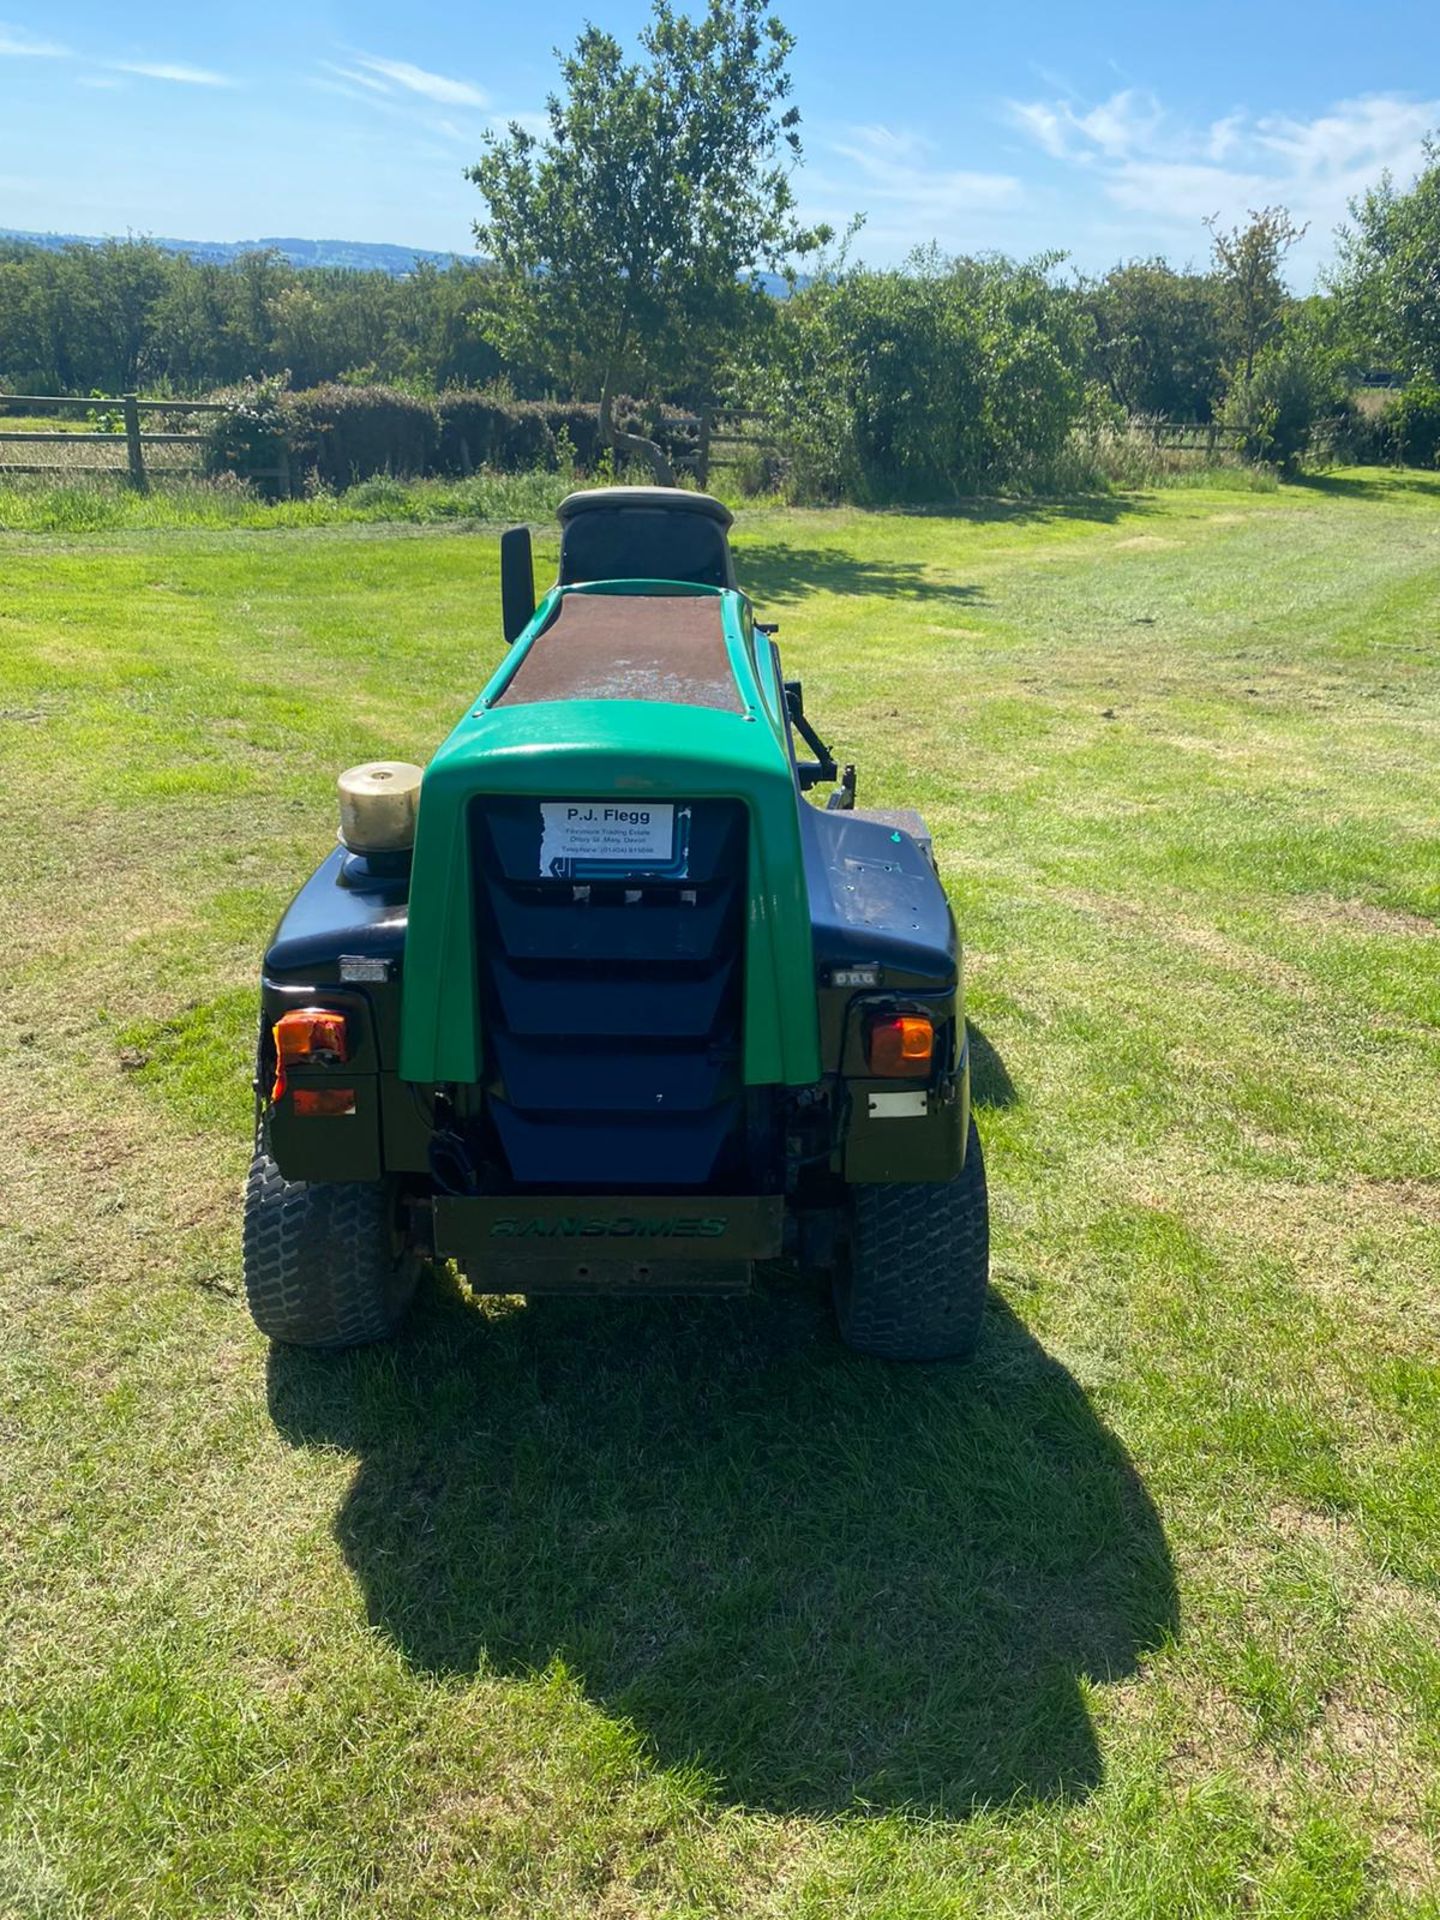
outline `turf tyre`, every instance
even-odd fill
[[[243,1260],[247,1305],[258,1328],[274,1341],[302,1347],[337,1350],[383,1341],[395,1334],[410,1305],[419,1273],[420,1260],[402,1246],[397,1229],[397,1191],[393,1181],[316,1183],[286,1180],[261,1141],[252,1160],[244,1201]]]
[[[849,1246],[834,1279],[835,1311],[843,1341],[858,1353],[891,1360],[918,1361],[968,1358],[979,1338],[988,1284],[989,1232],[986,1179],[979,1135],[971,1119],[963,1170],[948,1183],[858,1184],[851,1189]]]

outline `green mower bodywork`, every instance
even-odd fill
[[[677,597],[677,584],[625,581],[554,589],[548,594],[490,683],[426,770],[411,892],[400,1069],[415,1082],[478,1081],[484,1069],[476,994],[476,918],[468,897],[472,868],[467,820],[469,804],[478,793],[525,794],[541,801],[563,795],[608,802],[726,797],[743,803],[751,815],[745,951],[744,1078],[747,1084],[811,1084],[820,1074],[810,920],[783,693],[769,639],[756,628],[749,604],[737,590],[690,587],[688,595],[715,603],[740,716],[708,707],[618,697],[497,706],[524,661],[571,596],[606,595],[650,601]]]
[[[422,1259],[454,1258],[480,1291],[731,1291],[748,1285],[756,1262],[785,1256],[831,1273],[842,1331],[855,1347],[895,1358],[964,1354],[977,1336],[988,1266],[984,1175],[969,1109],[969,1069],[956,932],[918,814],[865,812],[806,718],[799,684],[784,682],[774,642],[735,583],[726,509],[703,495],[621,487],[574,495],[563,505],[560,580],[535,606],[528,534],[505,536],[502,581],[509,648],[497,671],[423,773],[412,849],[337,847],[284,915],[265,958],[257,1081],[258,1129],[246,1211],[246,1290],[260,1327],[277,1339],[330,1347],[383,1337],[400,1323]],[[804,798],[813,785],[840,780],[825,810]]]

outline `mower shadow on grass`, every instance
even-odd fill
[[[973,1018],[967,1017],[966,1024],[969,1044],[972,1100],[978,1109],[1004,1109],[1018,1104],[1019,1095],[1002,1056]]]
[[[889,1368],[845,1353],[816,1290],[785,1276],[742,1301],[545,1301],[481,1309],[439,1275],[425,1287],[410,1331],[394,1348],[329,1359],[277,1347],[268,1374],[271,1416],[290,1443],[348,1449],[359,1465],[334,1527],[374,1624],[424,1673],[526,1675],[560,1660],[601,1711],[633,1722],[661,1764],[701,1766],[718,1800],[788,1812],[893,1811],[960,1819],[981,1806],[1087,1794],[1103,1769],[1081,1682],[1121,1678],[1178,1628],[1174,1578],[1159,1519],[1132,1465],[1073,1379],[999,1302],[991,1308],[980,1358],[968,1367]]]

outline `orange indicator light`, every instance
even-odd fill
[[[285,1092],[287,1066],[342,1064],[349,1058],[345,1015],[316,1007],[289,1011],[273,1026],[273,1034],[276,1056],[276,1072],[271,1098],[277,1102]]]
[[[914,1015],[898,1015],[878,1019],[869,1027],[868,1060],[871,1073],[878,1077],[926,1078],[929,1074],[934,1054],[934,1028],[928,1017]]]

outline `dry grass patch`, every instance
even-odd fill
[[[1359,934],[1428,939],[1440,936],[1440,926],[1433,920],[1417,914],[1381,907],[1362,900],[1343,900],[1314,895],[1286,904],[1286,915],[1300,924],[1352,930]]]

